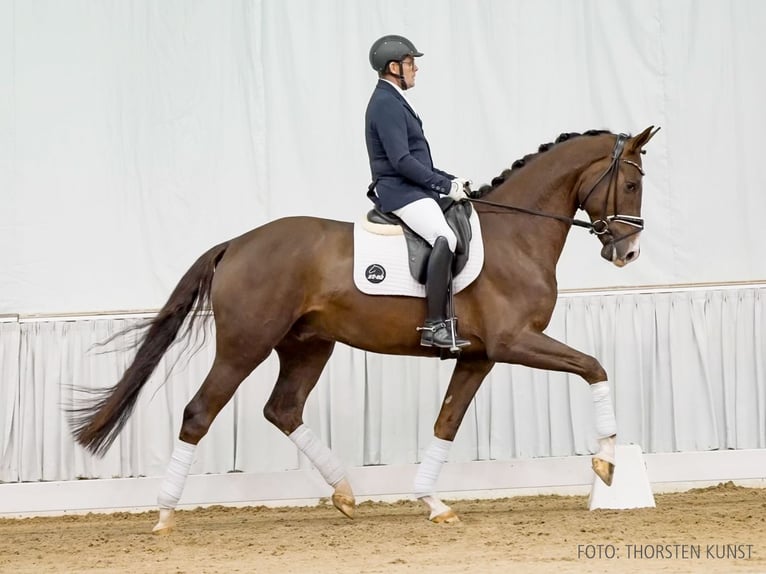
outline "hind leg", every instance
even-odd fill
[[[348,517],[353,518],[355,507],[355,499],[341,463],[328,447],[323,444],[310,428],[303,423],[303,412],[306,400],[314,387],[334,348],[334,342],[316,339],[302,341],[293,334],[285,338],[276,348],[280,361],[280,373],[273,391],[264,408],[264,417],[290,438],[334,490],[332,498],[334,506]]]
[[[184,410],[182,426],[169,463],[166,476],[158,494],[159,519],[152,531],[157,534],[169,533],[175,526],[174,511],[181,496],[194,456],[196,446],[208,431],[215,417],[231,398],[241,383],[259,363],[269,355],[265,350],[258,355],[249,355],[248,359],[229,360],[217,353],[212,367],[200,388]]]

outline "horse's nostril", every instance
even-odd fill
[[[635,257],[636,257],[637,253],[636,251],[631,251],[626,254],[625,259],[628,262],[632,261]]]

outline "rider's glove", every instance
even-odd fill
[[[470,181],[464,178],[457,177],[452,180],[451,185],[450,191],[448,194],[449,197],[455,201],[462,201],[468,199],[468,195],[466,191],[470,189]]]

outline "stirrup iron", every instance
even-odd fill
[[[450,334],[451,341],[452,345],[449,349],[451,352],[455,353],[459,352],[462,347],[470,346],[470,341],[464,339],[458,338],[457,333],[457,317],[453,317],[445,321],[447,327]]]
[[[447,313],[450,318],[445,321],[448,325],[447,327],[450,334],[451,344],[449,350],[453,353],[458,353],[462,347],[468,346],[470,345],[470,341],[464,339],[458,338],[457,331],[457,317],[455,316],[454,297],[452,278],[451,277],[448,286]]]

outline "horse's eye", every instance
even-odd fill
[[[632,192],[636,191],[637,187],[637,184],[634,182],[627,182],[626,185],[626,190],[630,192]]]

